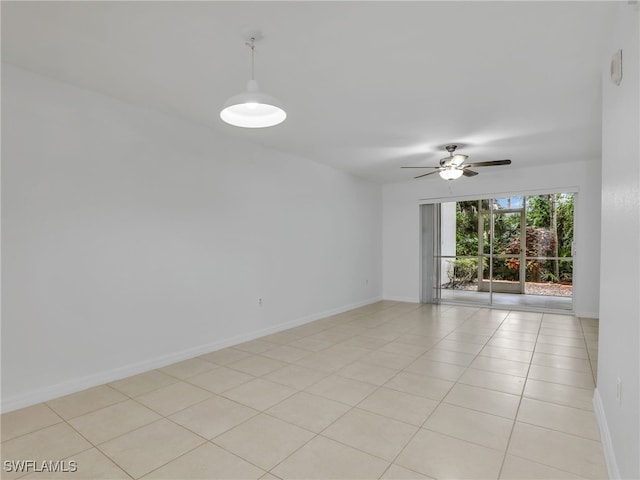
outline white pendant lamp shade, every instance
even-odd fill
[[[256,80],[249,80],[246,92],[234,96],[228,99],[220,113],[221,119],[231,125],[246,128],[261,128],[273,126],[282,123],[286,118],[286,113],[282,108],[280,102],[272,96],[260,91]]]
[[[447,168],[443,170],[440,171],[439,174],[443,179],[449,180],[453,180],[458,178],[463,175],[463,171],[464,170],[453,167],[454,168]]]
[[[220,118],[225,122],[231,125],[244,128],[261,128],[270,127],[282,123],[286,118],[286,113],[277,99],[267,94],[260,91],[257,82],[254,78],[254,66],[255,44],[256,39],[261,37],[260,32],[255,32],[246,44],[251,50],[251,78],[248,83],[246,91],[228,99],[220,113]]]

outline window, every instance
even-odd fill
[[[447,301],[488,305],[529,307],[572,311],[573,281],[574,206],[576,194],[571,192],[523,196],[513,196],[422,205],[433,213],[422,217],[433,228],[423,228],[424,234],[433,236],[428,244],[423,241],[423,251],[433,252],[431,260],[423,265],[423,285],[432,292],[423,291],[423,301]]]

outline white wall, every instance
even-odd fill
[[[442,256],[456,256],[456,225],[457,221],[456,214],[456,202],[441,203],[440,222],[440,252]],[[449,281],[448,272],[453,270],[452,259],[442,259],[440,267],[441,275],[441,282],[446,283]]]
[[[381,187],[316,163],[230,139],[207,128],[4,65],[2,71],[2,403],[5,411],[151,368],[372,301],[381,297]]]
[[[483,170],[479,176],[451,181],[444,181],[436,176],[383,186],[383,297],[387,299],[418,301],[420,288],[419,267],[419,203],[421,199],[445,199],[469,196],[480,198],[502,193],[522,192],[529,193],[547,190],[566,191],[577,187],[579,192],[575,211],[576,251],[574,274],[574,308],[577,315],[588,317],[598,317],[600,225],[600,166],[598,161],[582,161],[557,165],[551,168],[517,168],[517,158],[513,158],[513,167],[507,167]]]
[[[618,4],[618,15],[611,29],[611,37],[603,64],[603,129],[601,275],[598,383],[594,401],[599,420],[611,478],[640,479],[640,306],[639,302],[640,282],[640,142],[639,7],[624,3]],[[619,49],[623,49],[623,81],[619,87],[610,82],[609,66],[611,56]],[[619,403],[616,395],[618,378],[622,381],[622,395]]]

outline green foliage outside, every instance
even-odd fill
[[[456,256],[476,256],[478,253],[478,201],[463,201],[456,203]]]
[[[535,282],[572,283],[572,261],[564,261],[560,258],[571,257],[574,234],[574,193],[562,193],[526,197],[525,208],[525,247],[526,263],[526,280]],[[456,257],[467,256],[476,258],[460,258],[450,261],[452,267],[447,274],[452,285],[477,281],[479,246],[479,218],[482,211],[487,212],[483,217],[485,224],[483,230],[483,254],[490,254],[490,231],[488,209],[488,200],[479,201],[462,201],[456,203]],[[517,281],[519,277],[521,240],[520,235],[520,213],[500,213],[500,210],[510,208],[512,199],[505,199],[506,203],[496,201],[494,211],[494,235],[493,250],[494,254],[514,255],[510,258],[494,259],[493,270],[494,279],[498,280]],[[557,257],[561,260],[546,260],[547,257]],[[523,197],[513,197],[516,205],[518,199]],[[485,257],[484,270],[488,268]]]
[[[572,257],[572,248],[574,237],[574,193],[562,194],[557,203],[557,230],[559,253],[559,257]]]
[[[467,284],[476,281],[478,276],[478,258],[459,258],[454,260],[448,260],[450,267],[447,272],[450,284],[454,289],[456,284]],[[483,259],[485,270],[488,265],[488,258]]]

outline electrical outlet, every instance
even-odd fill
[[[258,305],[262,306],[263,302],[263,300],[260,296],[258,299]]]
[[[622,381],[619,376],[617,379],[616,390],[616,396],[618,404],[621,405],[622,399]]]

